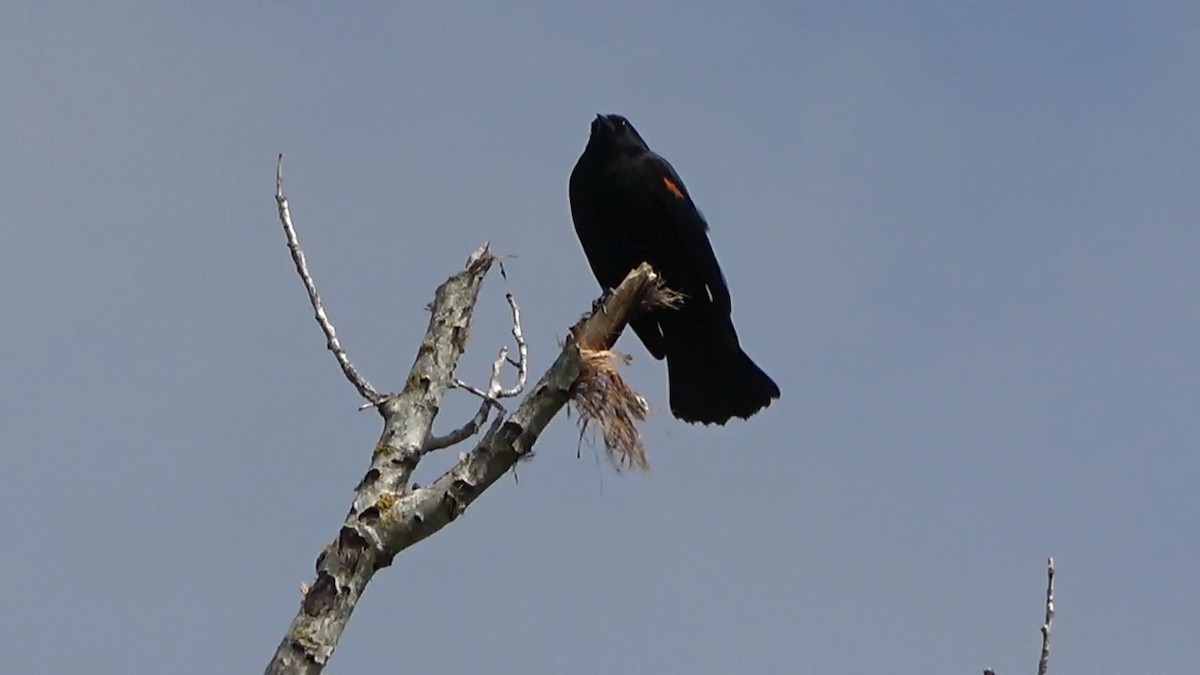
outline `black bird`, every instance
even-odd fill
[[[603,288],[615,288],[639,263],[648,262],[661,275],[665,284],[686,296],[679,308],[655,310],[631,322],[631,326],[654,359],[667,359],[670,407],[674,416],[689,423],[723,424],[733,417],[748,418],[780,396],[779,386],[742,351],[732,322],[730,293],[707,236],[708,226],[675,170],[665,159],[652,152],[628,120],[619,115],[598,115],[591,125],[590,138],[570,177],[569,192],[574,227],[594,274]]]

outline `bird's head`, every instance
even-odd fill
[[[600,114],[592,121],[588,149],[613,155],[626,154],[637,154],[648,150],[648,146],[635,129],[624,116],[614,114]]]

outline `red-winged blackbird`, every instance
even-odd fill
[[[639,263],[648,262],[662,277],[667,286],[686,295],[679,308],[652,311],[629,324],[653,357],[667,360],[671,409],[674,416],[688,422],[724,424],[732,417],[748,418],[780,396],[778,386],[742,351],[731,318],[731,297],[707,235],[708,226],[673,167],[665,159],[651,151],[632,125],[620,115],[598,115],[591,125],[590,138],[570,177],[569,192],[574,227],[596,278],[603,288],[615,288]]]

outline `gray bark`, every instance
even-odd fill
[[[352,507],[335,539],[323,549],[316,561],[316,579],[306,589],[298,611],[265,672],[269,674],[321,672],[329,660],[363,591],[376,572],[391,564],[397,554],[448,525],[521,459],[530,456],[539,435],[568,401],[580,371],[580,349],[608,349],[617,340],[627,320],[652,303],[660,289],[655,273],[645,264],[632,272],[600,308],[573,325],[568,341],[556,359],[511,416],[499,415],[472,451],[426,488],[410,488],[410,478],[420,459],[445,390],[453,381],[455,366],[462,353],[480,285],[494,259],[486,248],[474,253],[464,269],[439,287],[432,305],[430,323],[403,391],[377,403],[384,420],[384,430],[372,454],[370,467],[358,485]]]

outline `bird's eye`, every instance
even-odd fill
[[[619,118],[619,126],[623,128],[625,128],[629,126],[629,124],[627,120],[623,118]]]

